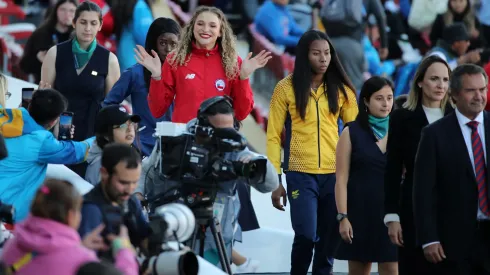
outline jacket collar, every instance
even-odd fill
[[[194,41],[192,41],[192,53],[194,54],[201,55],[205,56],[204,55],[208,56],[210,55],[219,54],[219,50],[218,43],[216,43],[215,47],[212,49],[211,50],[203,49],[198,48]]]

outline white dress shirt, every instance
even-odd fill
[[[472,121],[459,112],[459,111],[456,107],[455,112],[456,116],[463,135],[466,146],[470,159],[474,172],[476,174],[475,168],[473,151],[471,139],[471,135],[472,131],[470,127],[466,124]],[[484,117],[482,111],[473,121],[479,122],[477,129],[481,140],[484,153],[485,164],[487,165],[488,161],[487,160],[487,155],[485,143],[485,138]],[[490,219],[490,217],[485,216],[478,206],[477,220],[486,220]],[[428,246],[440,242],[433,242],[422,246],[424,248]]]

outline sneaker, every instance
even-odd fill
[[[236,273],[254,273],[258,270],[260,263],[259,261],[254,260],[250,258],[247,258],[247,261],[243,264],[239,266],[237,266],[236,271]]]

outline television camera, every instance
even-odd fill
[[[252,179],[260,183],[265,181],[267,159],[263,157],[255,157],[247,163],[234,160],[231,154],[241,152],[246,148],[247,142],[235,128],[215,128],[208,125],[201,125],[197,124],[183,133],[176,134],[176,124],[161,121],[157,125],[159,168],[157,179],[163,182],[165,187],[148,200],[150,210],[169,203],[178,201],[189,207],[195,216],[197,225],[189,245],[194,249],[199,235],[200,247],[200,256],[204,255],[204,247],[205,229],[209,227],[213,236],[221,263],[224,271],[231,275],[231,268],[225,252],[226,248],[221,232],[220,222],[213,217],[213,207],[216,195],[221,186],[229,184],[233,180],[240,178],[248,180]],[[152,215],[150,215],[150,223],[152,220]]]

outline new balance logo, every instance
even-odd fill
[[[195,74],[189,74],[184,78],[187,79],[194,79],[195,78]]]

